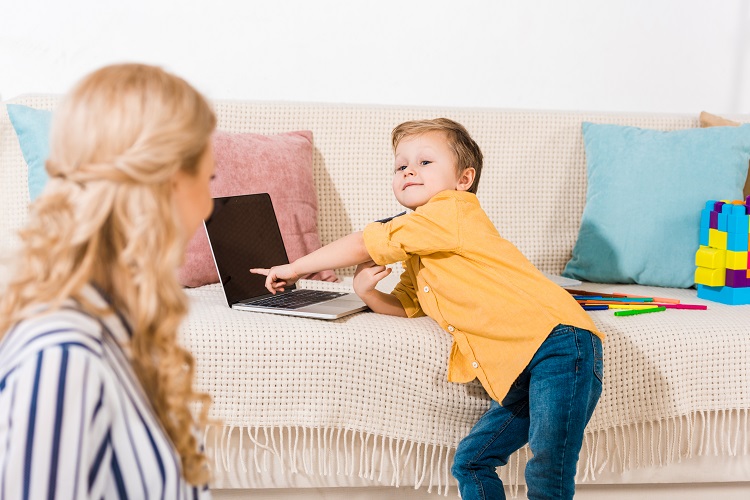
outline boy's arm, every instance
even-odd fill
[[[371,261],[358,265],[354,275],[353,284],[355,292],[372,311],[377,313],[403,317],[407,317],[406,311],[398,298],[393,295],[384,293],[374,288],[379,282],[391,273],[391,269],[378,265]]]
[[[250,269],[251,273],[266,275],[266,288],[272,293],[279,291],[284,291],[285,287],[293,284],[302,276],[319,272],[328,269],[336,269],[356,265],[367,261],[371,259],[364,242],[362,232],[355,232],[331,243],[286,265],[276,266],[269,269],[258,268]]]
[[[362,301],[374,312],[389,315],[403,317],[407,317],[407,314],[399,299],[393,295],[384,293],[377,290],[373,290],[367,294],[358,294]]]

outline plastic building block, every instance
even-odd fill
[[[726,262],[728,251],[706,246],[700,246],[698,251],[696,253],[695,263],[697,267],[701,267],[715,269],[729,267]],[[736,269],[739,267],[732,267],[732,269]],[[738,255],[735,251],[733,254]]]
[[[718,287],[712,287],[698,284],[697,289],[697,296],[700,298],[730,305],[737,305],[750,304],[750,287],[746,288]]]
[[[727,222],[729,214],[725,212],[723,212],[718,214],[718,223],[717,228],[719,231],[726,232],[727,230]]]
[[[713,200],[706,202],[705,207],[701,212],[699,235],[699,248],[696,253],[695,260],[696,264],[695,281],[698,287],[698,296],[705,299],[733,305],[750,304],[750,229],[750,196],[743,200]]]
[[[750,287],[750,281],[747,277],[747,270],[743,269],[742,270],[726,269],[725,286],[736,288]]]
[[[725,267],[729,269],[738,270],[748,270],[748,251],[743,251],[741,252],[728,250],[727,249],[725,259]],[[712,267],[710,266],[701,266],[704,267]]]
[[[747,234],[749,228],[749,224],[750,216],[743,214],[731,214],[727,216],[727,231],[736,233]]]
[[[713,211],[712,210],[709,214],[709,227],[713,229],[718,229],[718,220],[719,212]]]
[[[726,250],[728,241],[728,234],[724,231],[720,231],[716,229],[709,229],[709,246],[715,248]]]
[[[750,242],[750,238],[748,235],[740,233],[723,233],[727,235],[726,242],[726,249],[737,252],[748,251],[748,243]]]
[[[726,281],[726,270],[723,268],[713,269],[702,267],[697,267],[696,269],[694,278],[696,283],[708,286],[717,287],[721,287],[725,286]]]

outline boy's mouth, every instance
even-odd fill
[[[406,188],[413,186],[417,186],[421,184],[409,182],[403,185],[402,190],[408,189]]]

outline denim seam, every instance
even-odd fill
[[[574,337],[577,350],[575,380],[573,386],[573,392],[572,396],[569,400],[569,405],[567,414],[568,416],[566,426],[566,431],[563,446],[562,469],[568,459],[566,455],[568,450],[567,444],[570,433],[571,420],[571,415],[573,403],[576,399],[576,393],[578,390],[580,371],[579,366],[581,362],[580,332],[576,328]],[[562,494],[563,485],[562,478],[560,478],[559,485],[558,498],[563,498]]]
[[[478,451],[471,460],[475,464],[478,458],[489,448],[492,443],[494,443],[516,417],[526,406],[528,402],[524,402],[517,407],[512,413],[510,418],[506,419],[503,426],[498,429],[493,435],[491,439],[487,440],[485,446]],[[486,499],[486,496],[482,484],[475,470],[471,470],[471,475],[474,482],[477,487],[478,491],[481,495],[481,498]]]

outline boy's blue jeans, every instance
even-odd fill
[[[602,390],[603,358],[601,341],[589,331],[565,325],[558,325],[540,347],[525,370],[521,373],[500,405],[495,401],[457,447],[452,472],[458,483],[462,500],[486,499],[491,500],[506,499],[502,485],[495,468],[506,464],[510,455],[528,442],[533,455],[527,464],[525,474],[529,499],[571,499],[574,493],[574,478],[585,427],[591,416]]]

